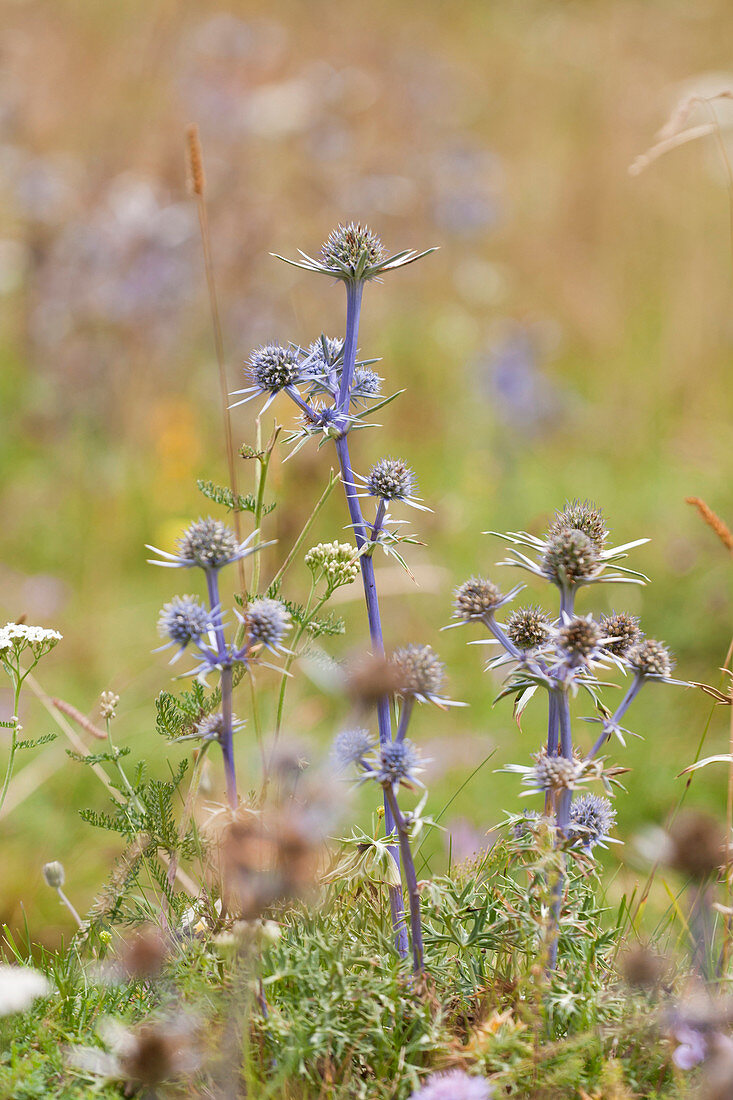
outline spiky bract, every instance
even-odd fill
[[[420,769],[420,756],[413,744],[409,740],[384,743],[380,746],[377,763],[374,770],[376,780],[383,785],[395,787],[402,783],[415,782],[415,772]]]

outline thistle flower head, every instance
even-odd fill
[[[540,608],[536,606],[528,606],[517,609],[508,620],[506,631],[511,642],[520,650],[524,652],[534,649],[544,644],[548,639],[551,628],[550,617]]]
[[[669,677],[674,666],[674,662],[668,649],[662,642],[654,639],[644,639],[633,646],[626,654],[626,659],[633,670],[644,677],[655,677],[665,679]]]
[[[273,344],[262,346],[252,352],[246,370],[252,382],[259,390],[271,393],[276,393],[288,386],[294,385],[299,379],[299,370],[297,354],[293,349]]]
[[[331,755],[338,770],[342,771],[361,760],[373,749],[373,739],[369,731],[364,728],[342,730],[334,740]]]
[[[340,224],[331,233],[321,249],[321,259],[323,266],[341,276],[346,272],[357,278],[369,267],[378,264],[384,256],[384,249],[380,239],[369,228],[358,223],[352,222],[345,226]]]
[[[314,373],[333,366],[339,361],[343,352],[344,341],[335,338],[331,338],[324,335],[318,340],[313,342],[307,349],[308,358],[311,362],[305,368],[305,374]]]
[[[401,459],[391,458],[383,458],[373,466],[366,478],[366,485],[369,493],[386,501],[407,499],[412,495],[416,485],[414,473]]]
[[[560,756],[549,755],[544,748],[536,755],[534,768],[526,775],[526,782],[537,789],[544,791],[557,791],[565,789],[572,789],[578,774],[578,765],[576,760]]]
[[[205,569],[216,569],[236,559],[239,546],[235,532],[221,521],[209,517],[202,518],[191,524],[177,541],[177,545],[182,558]]]
[[[397,694],[418,699],[438,697],[444,681],[444,665],[429,645],[409,645],[395,651],[392,657],[393,664],[397,671],[398,685]]]
[[[588,851],[598,845],[604,846],[615,823],[616,812],[607,798],[593,794],[584,794],[573,801],[570,808],[570,836],[583,848]]]
[[[493,1095],[493,1090],[485,1078],[470,1075],[462,1070],[456,1069],[449,1071],[431,1074],[424,1085],[411,1094],[409,1100],[489,1100]]]
[[[556,646],[574,663],[586,661],[596,653],[603,637],[602,631],[599,624],[593,620],[591,616],[586,617],[576,616],[567,621],[555,633]]]
[[[548,531],[548,540],[558,535],[575,530],[582,532],[589,538],[598,552],[602,551],[608,535],[602,510],[589,501],[581,502],[577,501],[567,502],[563,510],[557,513],[555,518]]]
[[[210,627],[210,614],[206,607],[193,595],[174,596],[172,601],[164,605],[158,618],[158,628],[160,635],[167,638],[172,643],[184,648],[189,642],[198,640]]]
[[[411,741],[405,740],[385,743],[379,746],[376,762],[371,772],[373,776],[381,785],[395,788],[402,783],[412,784],[418,782],[415,774],[421,770],[421,756]]]
[[[224,722],[222,712],[216,712],[205,716],[197,723],[194,733],[195,738],[204,742],[220,741],[224,733]]]
[[[323,576],[326,580],[328,589],[332,591],[343,585],[351,583],[357,578],[360,568],[356,549],[350,544],[333,543],[320,543],[312,548],[305,555],[305,562],[316,580]]]
[[[248,626],[250,643],[254,645],[259,644],[274,652],[280,646],[285,635],[291,629],[291,616],[285,605],[276,599],[266,598],[260,598],[250,602],[247,608],[246,622]]]
[[[619,613],[614,613],[609,616],[602,616],[600,625],[604,636],[609,640],[603,643],[604,649],[616,656],[624,656],[632,646],[641,640],[642,636],[638,618],[623,612]]]
[[[375,371],[367,367],[356,367],[354,374],[351,393],[352,399],[367,399],[375,397],[379,395],[381,391],[382,379]]]
[[[542,570],[552,582],[561,587],[574,586],[592,577],[596,572],[599,562],[599,551],[589,536],[577,529],[564,529],[548,537],[542,561]]]
[[[454,595],[454,617],[466,621],[474,619],[480,619],[496,609],[502,601],[502,594],[498,586],[486,578],[480,577],[471,577],[456,589]]]

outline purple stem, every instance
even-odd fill
[[[347,296],[347,314],[343,369],[339,399],[339,406],[348,410],[356,353],[363,284],[350,282],[346,284]],[[367,530],[356,489],[355,479],[351,463],[347,435],[343,435],[335,441],[346,498],[358,550],[368,542]],[[360,557],[360,566],[364,590],[372,651],[379,656],[384,656],[383,633],[372,556],[363,553]],[[404,958],[408,952],[408,939],[404,919],[404,903],[400,887],[389,887],[390,905],[398,952]],[[389,699],[383,695],[377,706],[377,713],[380,744],[390,743],[392,739]],[[390,804],[385,792],[385,828],[388,836],[394,831],[395,822]],[[399,852],[393,845],[390,850],[399,868]]]
[[[406,697],[403,702],[397,731],[395,739],[398,742],[403,741],[405,737],[412,713],[414,705],[414,697]]]
[[[553,891],[553,899],[551,909],[550,945],[549,950],[548,969],[553,971],[556,966],[558,947],[560,914],[565,881],[564,871],[559,871]],[[557,696],[557,706],[559,715],[560,755],[572,760],[572,737],[568,691],[564,688]],[[566,836],[570,820],[570,809],[572,798],[572,790],[563,789],[557,798],[556,825],[559,842]]]
[[[362,280],[350,280],[346,282],[347,306],[346,329],[343,356],[343,366],[337,404],[340,411],[348,414],[356,359],[360,311],[364,284]]]
[[[222,734],[220,742],[224,761],[227,799],[232,810],[237,809],[238,799],[233,744],[233,710],[232,706],[233,680],[232,668],[227,651],[222,622],[218,581],[218,571],[214,569],[206,569],[207,588],[217,647],[217,653],[221,664]]]
[[[644,679],[642,675],[637,673],[620,704],[608,723],[604,725],[602,732],[588,755],[588,759],[592,759],[611,735],[613,727],[617,725],[643,685]]]
[[[384,787],[385,799],[389,805],[396,823],[410,906],[410,918],[413,960],[413,970],[417,975],[424,971],[424,955],[420,908],[420,898],[415,867],[409,841],[407,825],[401,812],[394,791],[390,785]]]

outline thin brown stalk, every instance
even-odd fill
[[[685,502],[696,507],[703,520],[715,533],[728,550],[729,552],[733,553],[733,534],[723,520],[707,505],[705,501],[698,497],[688,497]]]
[[[231,491],[236,501],[238,493],[234,447],[230,411],[228,405],[229,394],[226,373],[223,340],[211,251],[211,244],[205,195],[206,185],[202,150],[197,126],[193,124],[186,129],[190,189],[196,200],[213,332],[215,352],[218,366],[225,440],[226,457]],[[235,508],[233,512],[234,525],[238,540],[242,542],[241,519],[239,511]],[[243,560],[239,559],[238,564],[239,580],[242,591],[246,590],[245,574]]]
[[[54,696],[51,700],[53,706],[68,716],[81,728],[99,740],[107,740],[107,736],[105,732],[98,728],[94,723],[75,707],[64,700]]]

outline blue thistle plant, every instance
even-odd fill
[[[627,551],[649,540],[641,539],[615,547],[607,545],[609,534],[602,511],[590,502],[572,501],[559,511],[542,539],[522,531],[500,535],[511,547],[501,566],[515,565],[558,589],[560,614],[555,622],[538,608],[520,608],[511,616],[505,630],[495,620],[495,610],[504,599],[496,585],[482,578],[472,578],[457,590],[454,615],[462,622],[479,622],[485,626],[504,651],[486,666],[492,669],[509,666],[499,698],[512,696],[517,720],[538,692],[547,692],[548,707],[547,743],[532,765],[509,765],[506,769],[520,774],[524,785],[545,795],[545,814],[553,816],[558,846],[572,853],[573,846],[586,850],[605,842],[615,814],[606,798],[589,794],[573,802],[573,790],[589,781],[600,780],[608,792],[613,787],[615,772],[597,755],[611,736],[616,735],[623,745],[625,731],[620,722],[643,685],[648,682],[683,683],[670,678],[673,665],[668,649],[663,643],[643,638],[637,618],[618,611],[597,621],[591,614],[580,616],[574,611],[576,596],[583,587],[598,583],[646,583],[644,575],[619,564],[627,555]],[[585,756],[579,755],[572,736],[570,702],[581,690],[592,699],[597,715],[585,720],[601,724],[601,733]],[[598,671],[611,665],[633,675],[629,688],[612,714],[600,700],[603,684],[597,678]],[[560,874],[554,892],[548,966],[555,967],[564,877]]]

